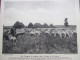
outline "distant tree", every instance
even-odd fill
[[[15,28],[24,28],[25,27],[23,23],[18,21],[12,26]]]
[[[33,28],[33,24],[31,23],[29,23],[28,28]]]
[[[64,22],[64,26],[68,27],[68,18],[65,18]]]
[[[49,24],[51,25],[48,27],[53,28],[54,27],[53,24]]]
[[[44,28],[48,28],[48,26],[45,22],[43,26]]]
[[[43,26],[39,23],[35,23],[33,27],[36,28],[41,28]]]

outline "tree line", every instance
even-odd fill
[[[15,28],[25,28],[23,27],[30,28],[51,28],[56,27],[52,24],[48,25],[49,24],[45,23],[43,25],[39,23],[36,23],[34,24],[30,22],[28,25],[29,26],[25,26],[22,22],[17,21],[13,26]]]
[[[15,28],[25,28],[23,27],[30,28],[52,28],[56,27],[52,24],[48,25],[49,24],[45,23],[43,25],[39,23],[34,23],[36,24],[30,23],[29,22],[28,26],[25,26],[22,22],[17,21],[13,26]],[[67,22],[68,18],[65,18],[64,22],[64,26],[67,27],[68,27],[68,20]]]

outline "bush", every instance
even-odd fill
[[[15,28],[24,28],[25,27],[23,23],[18,21],[12,26]]]

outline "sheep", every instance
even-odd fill
[[[62,34],[61,30],[58,30],[56,34],[60,35],[58,36],[62,38]]]
[[[58,32],[61,38],[65,38],[66,36],[66,31],[60,30],[62,31]]]
[[[51,36],[50,31],[48,30],[46,31],[45,32],[46,37],[47,36]]]
[[[73,34],[76,38],[77,37],[77,33],[76,30],[73,30]]]
[[[22,27],[22,29],[16,29],[16,36],[21,35],[22,35],[26,32],[25,31]]]
[[[35,32],[33,31],[29,32],[29,33],[31,37],[36,36]]]
[[[35,31],[36,36],[37,35],[40,35],[42,33],[39,31]]]
[[[56,37],[56,35],[57,31],[55,30],[54,29],[51,33],[51,36]]]
[[[71,38],[73,33],[71,30],[67,30],[66,32],[69,38]]]
[[[8,38],[10,41],[17,41],[16,37],[11,35],[9,35]]]
[[[8,41],[8,36],[10,33],[10,31],[9,30],[5,30],[3,33],[3,39],[7,39]]]

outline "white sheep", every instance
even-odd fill
[[[8,36],[8,37],[10,41],[17,41],[16,37],[11,35]]]

